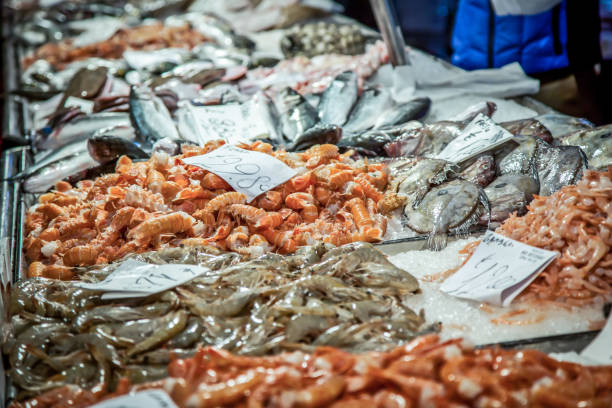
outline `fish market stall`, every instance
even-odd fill
[[[4,21],[4,141],[19,145],[2,151],[0,250],[2,266],[2,407],[230,406],[578,406],[612,405],[612,361],[608,355],[612,323],[606,323],[612,297],[612,125],[596,127],[586,120],[563,115],[528,98],[539,86],[516,65],[468,73],[415,49],[406,49],[409,65],[389,64],[398,60],[378,34],[341,15],[337,4],[326,1],[273,0],[260,2],[157,1],[120,0],[99,2],[11,1]]]

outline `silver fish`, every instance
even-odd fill
[[[585,119],[557,113],[547,114],[537,116],[534,118],[543,124],[550,132],[553,138],[558,139],[575,132],[588,130],[595,127],[593,123]]]
[[[515,136],[520,138],[524,136],[535,137],[545,141],[549,143],[552,142],[553,138],[550,132],[542,123],[535,119],[531,118],[529,119],[525,119],[499,123],[500,125]]]
[[[129,101],[130,112],[129,116],[137,133],[144,139],[152,143],[156,141],[167,137],[176,140],[180,139],[177,129],[168,110],[162,100],[154,94],[152,90],[145,86],[132,86]]]
[[[350,114],[344,128],[345,132],[355,132],[367,130],[374,126],[379,116],[391,106],[392,100],[390,94],[386,90],[368,89],[362,93]]]
[[[308,148],[317,144],[336,144],[342,139],[342,129],[338,126],[334,125],[318,124],[309,129],[305,132],[297,137],[295,141],[288,149],[288,151],[302,151],[308,149]]]
[[[548,196],[565,186],[575,184],[582,176],[583,170],[587,168],[587,159],[583,151],[579,147],[573,146],[561,146],[557,147],[551,146],[542,141],[538,141],[537,157],[535,162],[540,184],[540,195]]]
[[[598,170],[602,171],[606,170],[608,166],[612,164],[612,125],[606,125],[592,129],[580,131],[565,136],[561,138],[561,144],[568,146],[579,146],[584,152],[588,159],[589,167]]]
[[[104,135],[102,136],[91,137],[87,142],[87,149],[89,152],[90,156],[100,163],[106,163],[125,155],[133,159],[145,159],[150,156],[142,150],[142,148],[132,141],[127,140],[113,135]]]
[[[497,171],[500,175],[512,173],[518,173],[527,174],[534,165],[538,146],[537,140],[533,137],[529,137],[520,142],[518,146],[513,142],[511,145],[509,142],[510,153],[503,150],[501,154],[496,157],[497,165]],[[511,148],[512,145],[517,147]]]
[[[414,120],[419,120],[427,114],[431,105],[431,99],[426,97],[422,98],[416,98],[405,103],[393,106],[383,113],[376,121],[373,128],[378,129],[405,123]]]
[[[406,166],[402,168],[397,164],[392,164],[390,169],[397,171],[398,175],[394,177],[393,184],[397,183],[397,192],[408,197],[408,206],[412,207],[418,204],[426,193],[434,186],[438,185],[446,181],[453,168],[453,164],[443,160],[426,158],[408,162]]]
[[[129,115],[125,113],[111,112],[113,113],[101,112],[75,118],[61,127],[55,130],[45,139],[38,143],[38,147],[42,149],[56,149],[66,144],[78,139],[84,140],[101,129],[117,126],[130,126]]]
[[[296,138],[315,125],[318,121],[318,115],[316,109],[309,104],[301,95],[292,89],[287,87],[281,91],[277,99],[278,110],[280,114],[283,133],[286,139],[294,142]]]
[[[526,207],[532,199],[534,194],[539,193],[539,182],[535,173],[533,175],[523,174],[506,174],[497,178],[486,187],[484,191],[490,203],[491,209],[490,214],[483,214],[479,223],[486,225],[491,222],[490,228],[496,227],[501,222],[508,218],[511,213],[515,212],[519,215],[526,213]]]
[[[42,193],[47,191],[58,182],[76,173],[81,172],[99,165],[97,161],[90,156],[88,152],[81,152],[63,158],[41,168],[29,176],[23,184],[24,190],[31,193]]]
[[[352,71],[345,71],[336,77],[322,94],[321,99],[318,105],[319,115],[322,122],[334,125],[341,126],[345,123],[350,112],[357,99],[358,94],[357,75]]]

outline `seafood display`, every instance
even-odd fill
[[[290,28],[280,42],[280,46],[286,58],[292,58],[301,55],[309,58],[323,54],[336,54],[355,55],[364,53],[366,40],[359,27],[355,25],[341,25],[330,23],[319,22],[301,25]]]
[[[596,127],[586,120],[551,112],[529,102],[484,96],[487,83],[478,84],[478,95],[445,97],[445,79],[437,80],[440,61],[412,49],[410,69],[389,65],[389,50],[379,35],[336,13],[343,7],[329,0],[154,0],[54,1],[12,0],[7,10],[4,90],[8,134],[23,146],[3,152],[0,234],[2,329],[2,371],[7,388],[2,407],[84,407],[151,389],[182,407],[506,407],[610,406],[612,402],[612,366],[592,367],[560,362],[538,351],[504,349],[529,344],[556,344],[557,340],[533,337],[567,335],[601,328],[612,299],[612,124]],[[487,228],[534,247],[555,251],[560,255],[540,271],[534,271],[513,304],[477,303],[440,289],[445,279],[469,259]],[[582,338],[560,348],[577,350],[585,345]],[[122,406],[141,405],[136,397]],[[418,79],[430,72],[435,82]]]
[[[237,406],[304,407],[324,406],[337,407],[442,406],[567,407],[584,405],[602,407],[612,404],[612,366],[590,367],[555,360],[543,353],[533,350],[514,351],[497,348],[472,349],[460,340],[441,341],[433,334],[385,353],[350,354],[334,348],[320,348],[311,354],[297,352],[262,358],[234,356],[224,351],[210,348],[201,348],[193,358],[175,360],[168,367],[170,378],[133,387],[128,381],[122,382],[115,393],[97,392],[66,387],[56,389],[14,407],[60,407],[68,401],[75,407],[84,407],[94,402],[125,394],[150,389],[164,389],[179,407]]]
[[[71,280],[75,275],[74,267],[111,262],[131,253],[182,245],[210,245],[248,255],[259,255],[273,250],[282,253],[293,253],[298,247],[322,241],[337,245],[358,241],[379,242],[385,234],[387,218],[377,211],[387,180],[384,165],[353,161],[350,152],[340,155],[335,145],[317,145],[301,153],[275,152],[269,144],[258,142],[241,147],[271,155],[292,167],[300,170],[300,174],[276,188],[266,192],[248,205],[243,194],[235,191],[220,177],[199,167],[184,164],[180,159],[209,153],[224,143],[212,142],[202,147],[183,145],[183,154],[172,157],[161,151],[145,162],[133,162],[125,155],[119,159],[115,171],[92,180],[84,180],[74,186],[64,181],[58,182],[54,191],[41,195],[38,204],[29,209],[26,219],[25,253],[30,261],[29,276]]]
[[[143,301],[108,301],[95,292],[77,287],[68,282],[38,278],[22,281],[12,290],[11,305],[13,335],[4,347],[9,358],[11,377],[25,395],[71,384],[87,388],[105,384],[112,390],[124,376],[137,384],[167,376],[166,365],[174,358],[191,356],[202,346],[220,347],[239,354],[258,355],[281,351],[311,350],[318,346],[333,346],[356,352],[386,349],[409,342],[419,333],[435,330],[435,326],[425,327],[423,316],[403,306],[402,298],[418,290],[418,283],[409,273],[392,265],[382,253],[366,242],[336,247],[326,244],[300,248],[294,255],[285,256],[269,253],[249,261],[241,261],[241,256],[210,247],[188,246],[129,256],[121,262],[85,271],[79,276],[86,281],[99,281],[129,262],[192,264],[208,267],[209,272],[175,289],[148,297]]]
[[[609,302],[612,298],[612,255],[611,251],[612,244],[610,232],[612,217],[612,173],[609,167],[608,172],[585,171],[582,180],[575,185],[565,187],[548,197],[536,196],[528,206],[528,212],[523,216],[512,215],[495,231],[513,239],[537,247],[559,252],[560,256],[553,261],[521,294],[518,299],[524,301],[547,301],[570,305],[578,305],[595,302]],[[470,254],[475,248],[475,244],[464,250]]]

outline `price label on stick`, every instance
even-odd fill
[[[140,408],[144,407],[151,408],[177,408],[177,406],[169,396],[167,393],[162,390],[155,389],[143,391],[130,395],[126,395],[104,401],[94,405],[90,408]]]
[[[612,365],[612,318],[608,317],[607,323],[590,345],[589,345],[582,351],[581,356],[582,356],[605,365]]]
[[[483,114],[479,114],[464,130],[459,136],[451,141],[436,158],[459,163],[471,158],[483,152],[498,146],[512,139],[513,135],[505,129],[498,125],[488,117]]]
[[[243,149],[229,145],[225,145],[205,155],[191,157],[183,159],[184,163],[197,166],[209,171],[221,177],[237,191],[243,193],[249,202],[261,194],[285,182],[297,174],[295,170],[289,167],[279,160],[267,154]]]
[[[508,306],[516,296],[528,286],[548,264],[554,260],[558,253],[533,247],[487,230],[480,244],[471,257],[462,268],[443,282],[441,290],[453,296],[484,302],[499,306]]]
[[[86,283],[78,282],[74,285],[86,289],[107,292],[102,295],[102,299],[114,299],[147,296],[164,291],[183,284],[197,277],[209,273],[211,269],[195,265],[179,264],[169,264],[159,265],[143,263],[135,260],[129,260],[125,262],[102,281],[95,283]]]

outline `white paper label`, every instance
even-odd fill
[[[547,265],[557,256],[556,252],[546,250],[530,246],[490,231],[487,231],[474,253],[462,268],[443,282],[441,290],[453,296],[489,303],[498,306],[508,306],[517,295],[528,286]]]
[[[183,159],[184,163],[197,166],[209,171],[221,177],[237,191],[243,193],[249,202],[261,194],[285,182],[297,174],[295,170],[289,167],[279,160],[267,154],[253,151],[246,150],[229,145],[225,145],[205,155],[191,157]]]
[[[71,96],[66,99],[64,106],[67,107],[78,107],[84,114],[89,114],[93,112],[94,102],[89,100],[84,99]]]
[[[609,316],[605,326],[589,346],[584,349],[580,355],[596,362],[606,365],[612,365],[612,319]]]
[[[190,108],[193,113],[200,130],[211,140],[221,139],[231,143],[236,143],[251,140],[257,137],[270,135],[270,131],[263,120],[257,114],[251,114],[251,104],[233,104],[229,104],[209,106],[195,106]]]
[[[478,154],[498,146],[513,138],[512,134],[503,128],[499,126],[484,114],[480,113],[464,130],[459,136],[451,141],[436,158],[458,163],[470,159]]]
[[[113,299],[146,296],[164,291],[183,284],[197,277],[210,272],[211,269],[195,265],[179,264],[167,264],[161,265],[149,264],[134,260],[128,260],[121,265],[101,282],[90,283],[77,282],[73,284],[84,289],[108,292],[102,295],[102,299]]]
[[[153,390],[148,390],[139,392],[131,395],[127,395],[111,399],[91,406],[91,408],[144,408],[142,407],[151,408],[177,408],[177,406],[164,390],[155,389]]]

